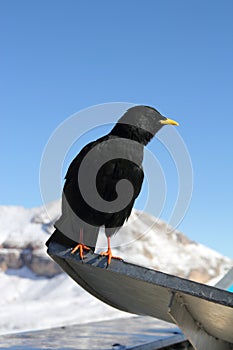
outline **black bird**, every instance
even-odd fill
[[[140,192],[144,176],[142,165],[144,147],[165,124],[178,125],[178,123],[161,115],[156,109],[148,106],[136,106],[129,109],[117,122],[109,134],[85,146],[71,163],[66,174],[62,200],[62,215],[55,225],[57,229],[46,244],[48,245],[51,241],[72,247],[72,254],[79,250],[80,258],[84,257],[83,251],[92,249],[94,251],[100,227],[103,226],[108,240],[108,251],[100,254],[108,256],[108,266],[111,262],[112,254],[110,244],[110,238],[124,223],[130,217],[134,202]]]

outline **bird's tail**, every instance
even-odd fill
[[[76,241],[75,241],[69,238],[60,231],[57,228],[47,241],[46,244],[47,247],[49,247],[49,245],[55,243],[63,246],[67,248],[73,248],[78,244],[76,243],[81,243]],[[93,252],[94,252],[95,248],[96,247],[90,247]]]
[[[74,247],[77,243],[66,236],[61,232],[57,229],[56,229],[47,241],[46,244],[47,248],[48,247],[50,243],[55,243],[68,247]]]

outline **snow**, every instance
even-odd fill
[[[129,221],[115,237],[112,241],[112,246],[116,248],[115,253],[128,261],[148,267],[155,268],[167,273],[188,277],[191,271],[197,270],[208,270],[209,275],[214,277],[217,268],[219,274],[224,274],[232,264],[232,260],[225,258],[225,264],[222,255],[209,248],[185,238],[185,243],[182,242],[183,237],[179,237],[182,235],[179,231],[174,230],[163,222],[156,220],[151,215],[142,213],[135,210]],[[97,246],[98,251],[98,244],[103,246],[105,239],[103,235],[99,235]],[[230,265],[226,264],[227,261]]]
[[[41,229],[41,226],[34,222],[33,223],[33,218],[37,213],[41,212],[41,208],[30,209],[26,209],[22,207],[12,206],[0,206],[0,244],[5,243],[3,244],[15,247],[20,248],[26,247],[28,244],[32,243],[40,245],[43,243],[47,236],[46,232]]]
[[[8,269],[6,272],[0,271],[0,287],[1,291],[0,306],[1,311],[0,324],[0,333],[2,334],[28,330],[33,330],[73,324],[89,322],[94,320],[100,320],[118,317],[125,317],[125,313],[121,312],[110,307],[101,302],[87,293],[65,274],[61,274],[52,278],[39,277],[26,267],[16,270]],[[8,248],[24,248],[31,244],[39,247],[43,246],[46,251],[44,244],[47,239],[52,229],[50,223],[55,220],[59,215],[60,202],[58,201],[49,205],[47,212],[42,208],[26,209],[22,207],[10,206],[0,206],[0,243]],[[9,249],[5,249],[1,252],[6,255]]]
[[[3,334],[29,330],[43,329],[52,327],[84,323],[88,322],[119,317],[125,317],[127,314],[114,309],[93,297],[82,289],[66,275],[62,274],[50,279],[41,277],[37,277],[26,268],[22,268],[17,271],[15,270],[0,274],[1,284],[1,292],[0,307],[1,311],[0,326],[0,333]]]
[[[65,274],[61,274],[52,278],[38,277],[25,266],[16,270],[0,271],[0,288],[1,292],[0,305],[1,312],[0,323],[0,334],[31,330],[41,329],[120,317],[128,317],[132,315],[117,310],[103,303],[87,293]],[[204,246],[191,241],[179,232],[174,230],[163,222],[147,214],[138,211],[134,211],[125,227],[116,234],[112,240],[113,253],[129,261],[169,273],[188,277],[192,270],[208,271],[210,278],[216,278],[226,272],[233,265],[231,260]],[[4,248],[0,251],[7,255],[7,249],[25,249],[29,244],[46,255],[45,243],[53,229],[53,224],[60,215],[60,200],[48,205],[45,212],[44,207],[28,209],[14,206],[0,206],[0,244]],[[106,248],[106,238],[103,232],[100,232],[97,244],[97,252]]]

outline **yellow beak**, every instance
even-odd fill
[[[160,120],[160,123],[164,125],[174,125],[179,126],[179,123],[171,119],[168,119],[168,118],[164,120]]]

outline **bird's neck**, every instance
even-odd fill
[[[118,137],[130,139],[144,145],[144,146],[147,145],[152,138],[154,136],[149,132],[147,131],[132,125],[126,124],[117,123],[114,127],[109,134],[110,135],[118,136]]]

